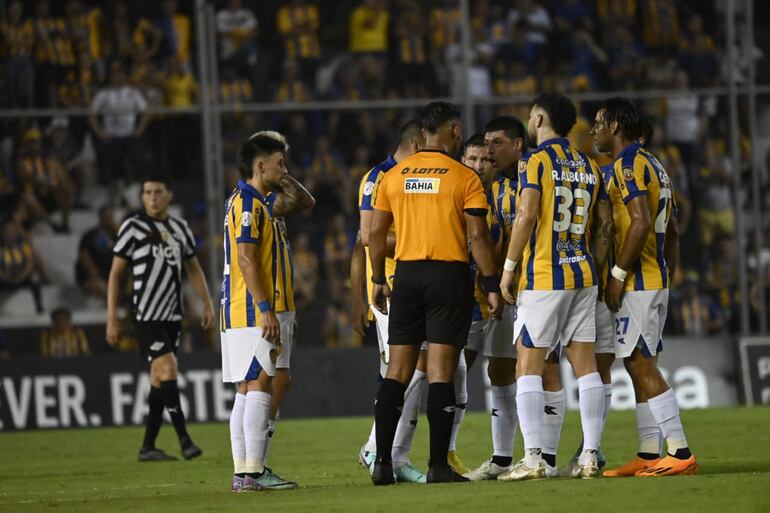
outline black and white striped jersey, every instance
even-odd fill
[[[143,213],[139,213],[131,216],[122,223],[118,234],[118,238],[113,250],[114,255],[130,261],[133,280],[133,311],[135,320],[144,322],[149,321],[180,321],[182,317],[181,284],[183,259],[195,257],[195,242],[193,234],[185,221],[169,215],[165,220],[154,219]]]

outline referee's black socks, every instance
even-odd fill
[[[427,415],[430,426],[430,467],[448,467],[447,456],[455,413],[455,392],[453,383],[430,383],[428,388],[427,409]]]
[[[186,423],[184,415],[181,408],[179,392],[177,380],[160,381],[160,388],[164,402],[180,442],[183,448],[192,443],[186,428]]]
[[[378,460],[383,461],[390,462],[394,438],[403,407],[405,394],[407,386],[396,380],[386,378],[381,383],[376,400],[375,407],[376,436],[377,456]]]

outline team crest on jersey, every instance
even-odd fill
[[[161,233],[161,239],[164,241],[168,241],[169,237],[169,235],[168,231],[164,230],[162,230]]]
[[[439,192],[440,180],[439,178],[407,178],[404,183],[404,189],[405,193],[427,193],[436,194]]]
[[[628,181],[632,181],[634,178],[634,172],[632,168],[628,167],[627,167],[622,170],[624,180]]]
[[[364,187],[364,192],[363,192],[365,196],[368,196],[372,194],[374,187],[374,183],[372,182],[366,182],[365,186]]]
[[[252,213],[250,212],[243,212],[241,215],[241,224],[244,226],[250,226],[252,222]]]
[[[527,163],[527,161],[523,160],[519,160],[518,165],[518,172],[521,173],[525,171],[526,171]]]

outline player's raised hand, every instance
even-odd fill
[[[201,321],[201,327],[205,330],[209,329],[212,326],[214,319],[213,305],[210,303],[204,305]]]
[[[373,296],[373,303],[375,307],[382,313],[386,315],[388,314],[388,310],[387,301],[391,296],[391,292],[390,288],[387,283],[382,285],[376,284],[374,285]]]
[[[106,339],[110,346],[116,346],[120,338],[121,329],[119,320],[116,318],[108,318],[107,322],[106,331]]]
[[[269,342],[276,345],[280,344],[280,326],[274,312],[269,311],[262,314],[262,321],[263,337]]]
[[[504,303],[500,293],[488,293],[489,315],[498,320],[502,318],[503,311],[504,307]]]
[[[607,283],[607,286],[604,295],[605,303],[609,310],[616,313],[620,308],[624,289],[624,282],[623,282],[611,276]]]
[[[503,273],[500,284],[501,292],[503,297],[507,303],[511,304],[515,304],[515,293],[516,289],[515,282],[515,271],[503,271]]]

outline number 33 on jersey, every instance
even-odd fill
[[[533,188],[541,192],[539,218],[530,240],[523,253],[520,288],[530,290],[565,290],[589,287],[597,284],[596,272],[589,250],[589,244],[591,220],[598,194],[602,187],[601,171],[595,162],[586,155],[571,146],[566,138],[556,138],[544,142],[527,158],[521,160],[519,166],[519,190]]]

